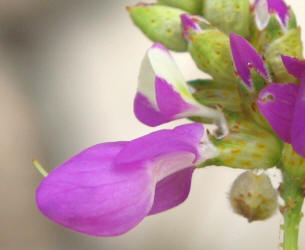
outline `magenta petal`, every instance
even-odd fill
[[[303,82],[299,90],[296,103],[295,106],[294,117],[292,125],[291,135],[292,141],[292,145],[295,151],[302,156],[305,157],[305,82]]]
[[[156,76],[155,81],[155,91],[157,106],[150,101],[147,97],[140,92],[137,93],[134,103],[134,112],[137,118],[142,122],[147,125],[152,126],[157,126],[179,118],[182,113],[194,110],[197,108],[193,106],[184,101],[180,94],[174,90],[173,86],[168,83],[165,79]],[[177,117],[174,115],[178,115]]]
[[[159,77],[156,77],[155,83],[156,93],[156,97],[159,108],[162,114],[166,115],[168,117],[172,117],[175,115],[194,109],[196,109],[195,107],[189,104],[184,101],[179,93],[174,90],[173,86],[169,84],[166,80]]]
[[[188,39],[190,35],[190,31],[195,32],[193,33],[198,33],[202,31],[202,30],[198,23],[193,19],[191,15],[185,14],[183,14],[180,16],[183,30],[183,36]]]
[[[295,84],[285,83],[287,84],[276,84],[276,83],[268,86],[260,93],[259,98],[257,103],[259,108],[261,112],[269,122],[272,127],[279,137],[285,142],[290,143],[291,141],[291,126],[292,124],[295,105],[295,101],[299,90],[299,86]]]
[[[282,60],[288,72],[295,77],[299,79],[305,79],[305,60],[301,60],[297,58],[290,57],[285,55],[282,55]]]
[[[180,151],[193,153],[196,158],[198,158],[199,154],[198,150],[200,142],[203,136],[204,130],[203,125],[199,123],[193,123],[191,124],[183,125],[176,128],[172,130],[161,130],[139,138],[132,141],[127,144],[118,155],[115,162],[118,165],[122,165],[124,166],[133,162],[137,162],[142,161],[147,159],[151,159],[160,155]]]
[[[188,196],[190,191],[192,174],[194,169],[193,167],[190,167],[177,172],[163,179],[157,183],[156,187],[155,196],[151,211],[150,210],[149,215],[151,215],[165,211],[178,205],[185,201]]]
[[[289,8],[285,3],[283,0],[268,0],[268,4],[269,12],[273,12],[277,13],[277,14],[280,18],[283,24],[283,25],[287,25],[289,18]]]
[[[250,68],[254,68],[260,75],[266,79],[270,78],[269,77],[263,60],[261,57],[248,41],[244,38],[234,33],[230,33],[230,41],[232,54],[234,61],[235,66],[238,73],[241,78],[248,88],[252,89],[253,85],[251,73]]]
[[[182,125],[176,127],[173,131],[174,131],[176,136],[179,137],[181,137],[181,139],[187,141],[187,142],[196,144],[200,142],[202,138],[204,133],[204,129],[203,124],[199,123],[192,123],[188,124]]]
[[[156,42],[147,52],[142,62],[139,77],[137,94],[134,103],[134,111],[137,118],[146,125],[155,126],[171,121],[187,117],[198,116],[205,118],[212,121],[220,127],[224,134],[227,132],[227,128],[223,113],[219,110],[206,106],[202,105],[196,101],[189,89],[183,76],[167,49],[162,45]]]
[[[114,167],[113,160],[126,143],[117,143],[107,143],[94,146],[82,152],[57,168],[48,175],[42,182],[37,190],[36,197],[38,207],[45,216],[59,224],[76,231],[91,235],[102,236],[115,236],[126,232],[137,225],[147,214],[151,208],[154,196],[154,189],[155,185],[152,173],[142,166],[137,167],[127,168],[123,171],[117,171]]]
[[[170,57],[172,57],[169,51],[163,44],[156,42],[151,46],[151,49],[158,49],[165,53]]]
[[[137,118],[146,125],[153,126],[157,126],[167,122],[182,118],[191,115],[190,112],[197,111],[199,105],[188,90],[186,83],[176,64],[167,49],[161,44],[155,43],[147,52],[142,62],[139,79],[138,91],[134,103],[134,112]]]
[[[142,93],[138,92],[135,98],[134,103],[134,113],[138,120],[149,126],[157,126],[170,121],[174,119],[173,118],[165,115],[162,113],[156,108],[154,106],[147,97],[142,94]]]

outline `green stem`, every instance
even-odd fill
[[[32,162],[35,167],[43,177],[44,177],[48,176],[48,172],[44,169],[36,159],[33,159]]]
[[[301,211],[304,199],[302,192],[302,182],[298,179],[291,177],[283,171],[283,183],[281,186],[280,191],[281,195],[285,202],[285,206],[281,207],[281,211],[284,217],[284,225],[283,229],[284,231],[284,235],[283,250],[298,250],[298,243],[299,225],[303,215]]]

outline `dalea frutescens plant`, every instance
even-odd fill
[[[246,0],[160,0],[154,4],[141,4],[127,8],[133,22],[154,42],[145,55],[140,69],[138,89],[134,101],[134,113],[139,120],[149,126],[157,126],[177,119],[188,118],[193,122],[168,130],[161,130],[131,141],[102,143],[85,150],[47,174],[37,162],[33,162],[45,177],[37,189],[36,198],[38,207],[45,216],[59,224],[76,231],[95,236],[114,236],[122,234],[132,229],[147,216],[165,211],[182,203],[188,197],[193,173],[207,166],[224,166],[246,170],[233,184],[229,197],[233,210],[251,221],[269,219],[278,208],[284,217],[284,241],[282,245],[284,249],[297,249],[298,233],[305,187],[305,63],[302,59],[302,46],[294,12],[281,0],[258,0],[251,4]],[[189,52],[198,68],[211,77],[205,79],[185,80],[169,51]],[[282,172],[282,183],[278,189],[274,189],[268,176],[261,170],[276,167]],[[204,124],[214,124],[213,129],[205,129]],[[282,197],[284,204],[278,205],[278,194]]]

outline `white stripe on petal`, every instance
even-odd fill
[[[270,17],[268,5],[268,1],[266,0],[257,0],[255,4],[255,18],[257,26],[259,30],[262,30],[266,28],[269,22]]]
[[[155,80],[156,76],[151,64],[148,54],[146,54],[142,62],[138,80],[138,91],[140,92],[149,99],[151,103],[155,106],[156,109],[158,109],[156,98],[155,84]]]
[[[187,87],[186,82],[183,76],[175,62],[169,53],[168,53],[163,49],[159,47],[152,47],[148,52],[148,56],[150,60],[153,69],[156,75],[161,78],[165,79],[168,83],[172,85],[175,91],[179,92],[185,101],[192,102],[193,104],[194,100],[190,92]]]
[[[138,91],[148,99],[157,111],[163,112],[165,110],[160,110],[157,100],[156,93],[156,79],[164,79],[182,99],[186,103],[193,107],[184,112],[178,113],[175,116],[167,117],[171,120],[193,116],[199,116],[207,118],[214,121],[219,127],[221,131],[225,134],[228,132],[225,119],[223,113],[219,110],[202,105],[197,102],[192,95],[183,76],[169,52],[162,44],[155,43],[147,52],[142,62],[139,79]]]

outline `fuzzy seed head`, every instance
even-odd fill
[[[277,194],[271,183],[269,177],[264,173],[257,175],[250,171],[247,171],[239,176],[234,182],[230,192],[230,202],[233,209],[236,213],[248,219],[249,222],[260,220],[264,220],[270,218],[274,213],[278,205],[277,200]]]

